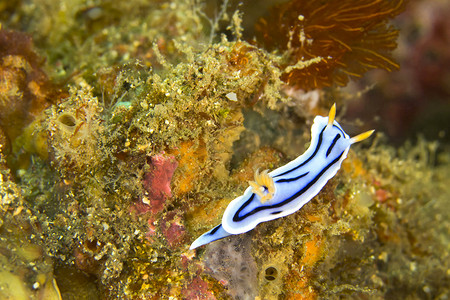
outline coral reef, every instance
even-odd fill
[[[5,162],[2,147],[0,147],[0,267],[0,298],[5,299],[39,299],[46,299],[57,300],[62,298],[57,284],[54,278],[54,263],[51,258],[45,254],[44,247],[40,245],[36,239],[36,236],[39,232],[39,225],[31,210],[27,208],[20,187],[15,184]]]
[[[44,59],[35,52],[31,37],[25,33],[7,30],[0,27],[0,126],[5,137],[8,141],[2,145],[9,145],[9,149],[3,151],[13,152],[14,156],[9,156],[10,164],[15,169],[26,168],[29,161],[29,152],[38,153],[45,157],[46,151],[42,149],[42,139],[38,135],[29,140],[31,129],[25,130],[25,127],[34,128],[33,121],[49,106],[65,95],[46,75],[43,64]]]
[[[227,204],[246,189],[256,170],[275,169],[306,150],[313,115],[325,115],[334,100],[344,109],[337,117],[348,133],[360,132],[365,125],[345,118],[346,107],[353,116],[359,101],[348,101],[364,94],[364,87],[352,82],[346,90],[338,89],[372,69],[397,70],[393,57],[398,32],[389,21],[405,9],[404,1],[290,1],[273,6],[268,0],[246,20],[249,5],[237,6],[231,0],[213,4],[200,1],[155,1],[133,0],[125,2],[36,0],[0,4],[0,272],[0,298],[39,299],[335,299],[348,298],[445,299],[450,296],[449,255],[449,144],[444,140],[434,142],[421,139],[394,149],[381,134],[367,144],[353,147],[339,172],[314,199],[293,215],[258,225],[252,232],[223,239],[192,251],[187,249],[195,237],[218,224]],[[435,29],[421,39],[423,45],[399,58],[420,57],[413,62],[428,72],[431,81],[417,73],[401,75],[404,82],[413,77],[420,85],[420,94],[446,96],[445,79],[435,82],[443,70],[434,71],[423,55],[430,49],[447,58],[437,34],[445,31]],[[366,75],[359,84],[373,85],[387,80],[386,72]],[[384,84],[384,94],[401,95],[391,84]],[[371,109],[385,102],[395,96],[372,100]],[[249,37],[255,18],[264,15],[256,24],[256,38]],[[445,23],[442,17],[434,19],[436,29]],[[382,122],[396,124],[383,113]]]

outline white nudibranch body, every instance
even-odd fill
[[[365,139],[372,134],[373,130],[361,134],[352,138],[347,135],[338,123],[334,120],[336,109],[333,104],[328,117],[316,116],[311,131],[311,144],[306,152],[287,164],[270,172],[265,171],[261,173],[256,172],[254,181],[249,182],[250,186],[245,191],[243,195],[230,202],[223,215],[221,223],[195,240],[189,248],[193,249],[230,235],[244,233],[253,229],[259,223],[276,219],[294,213],[313,198],[338,171],[352,144]]]

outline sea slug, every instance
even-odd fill
[[[336,106],[332,105],[328,117],[316,116],[311,129],[311,144],[305,153],[283,166],[271,171],[256,172],[254,181],[249,182],[249,186],[245,191],[243,195],[230,202],[222,217],[222,223],[202,235],[193,242],[189,249],[193,249],[230,235],[244,233],[253,229],[257,224],[292,214],[312,199],[337,172],[340,168],[342,162],[346,157],[351,145],[368,138],[375,130],[368,131],[351,138],[349,137],[335,120]]]

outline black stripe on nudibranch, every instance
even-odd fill
[[[287,174],[293,171],[294,171],[308,163],[311,159],[312,160],[319,150],[322,144],[323,137],[323,133],[326,128],[326,126],[324,126],[324,127],[321,131],[318,138],[318,142],[314,151],[311,156],[307,158],[307,159],[297,166],[296,166],[289,170],[277,175],[273,176],[273,178],[279,177]],[[340,126],[333,124],[333,127],[337,128],[342,134],[345,138],[345,133]]]
[[[326,153],[326,157],[328,157],[328,156],[331,152],[333,148],[336,144],[336,142],[340,139],[341,135],[340,134],[336,134],[336,135],[328,149]]]
[[[288,182],[295,181],[309,174],[309,172],[307,172],[305,173],[293,178],[280,179],[275,182],[277,183]]]
[[[335,124],[333,124],[333,127],[337,128],[342,134],[345,138],[346,135],[342,128],[339,126]]]
[[[326,127],[324,127],[320,133],[318,138],[318,142],[314,151],[312,155],[303,162],[297,166],[289,170],[275,176],[273,176],[273,178],[277,177],[282,176],[296,170],[297,169],[303,166],[309,162],[311,160],[312,160],[317,153],[322,143],[323,135],[323,133]]]
[[[212,229],[209,234],[212,235],[213,235],[219,230],[222,225],[220,223],[219,225]]]
[[[267,210],[265,209],[279,208],[291,202],[300,196],[304,193],[319,180],[324,173],[335,164],[338,163],[341,158],[344,154],[345,150],[330,163],[322,169],[320,173],[314,178],[304,187],[296,193],[290,197],[278,203],[271,205],[263,206],[259,206],[255,208],[251,211],[240,217],[240,213],[251,203],[254,198],[255,194],[253,194],[236,212],[232,218],[233,222],[239,222],[252,215],[260,211]]]

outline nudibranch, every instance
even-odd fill
[[[202,235],[193,242],[189,249],[194,249],[198,247],[228,236],[248,232],[260,223],[276,219],[294,213],[313,198],[337,172],[340,168],[342,162],[346,157],[351,145],[367,138],[372,134],[374,130],[368,131],[351,138],[335,120],[336,106],[332,105],[328,117],[316,116],[311,129],[311,143],[305,153],[283,166],[271,171],[256,172],[254,181],[249,181],[249,186],[242,195],[230,202],[222,217],[222,223]]]

